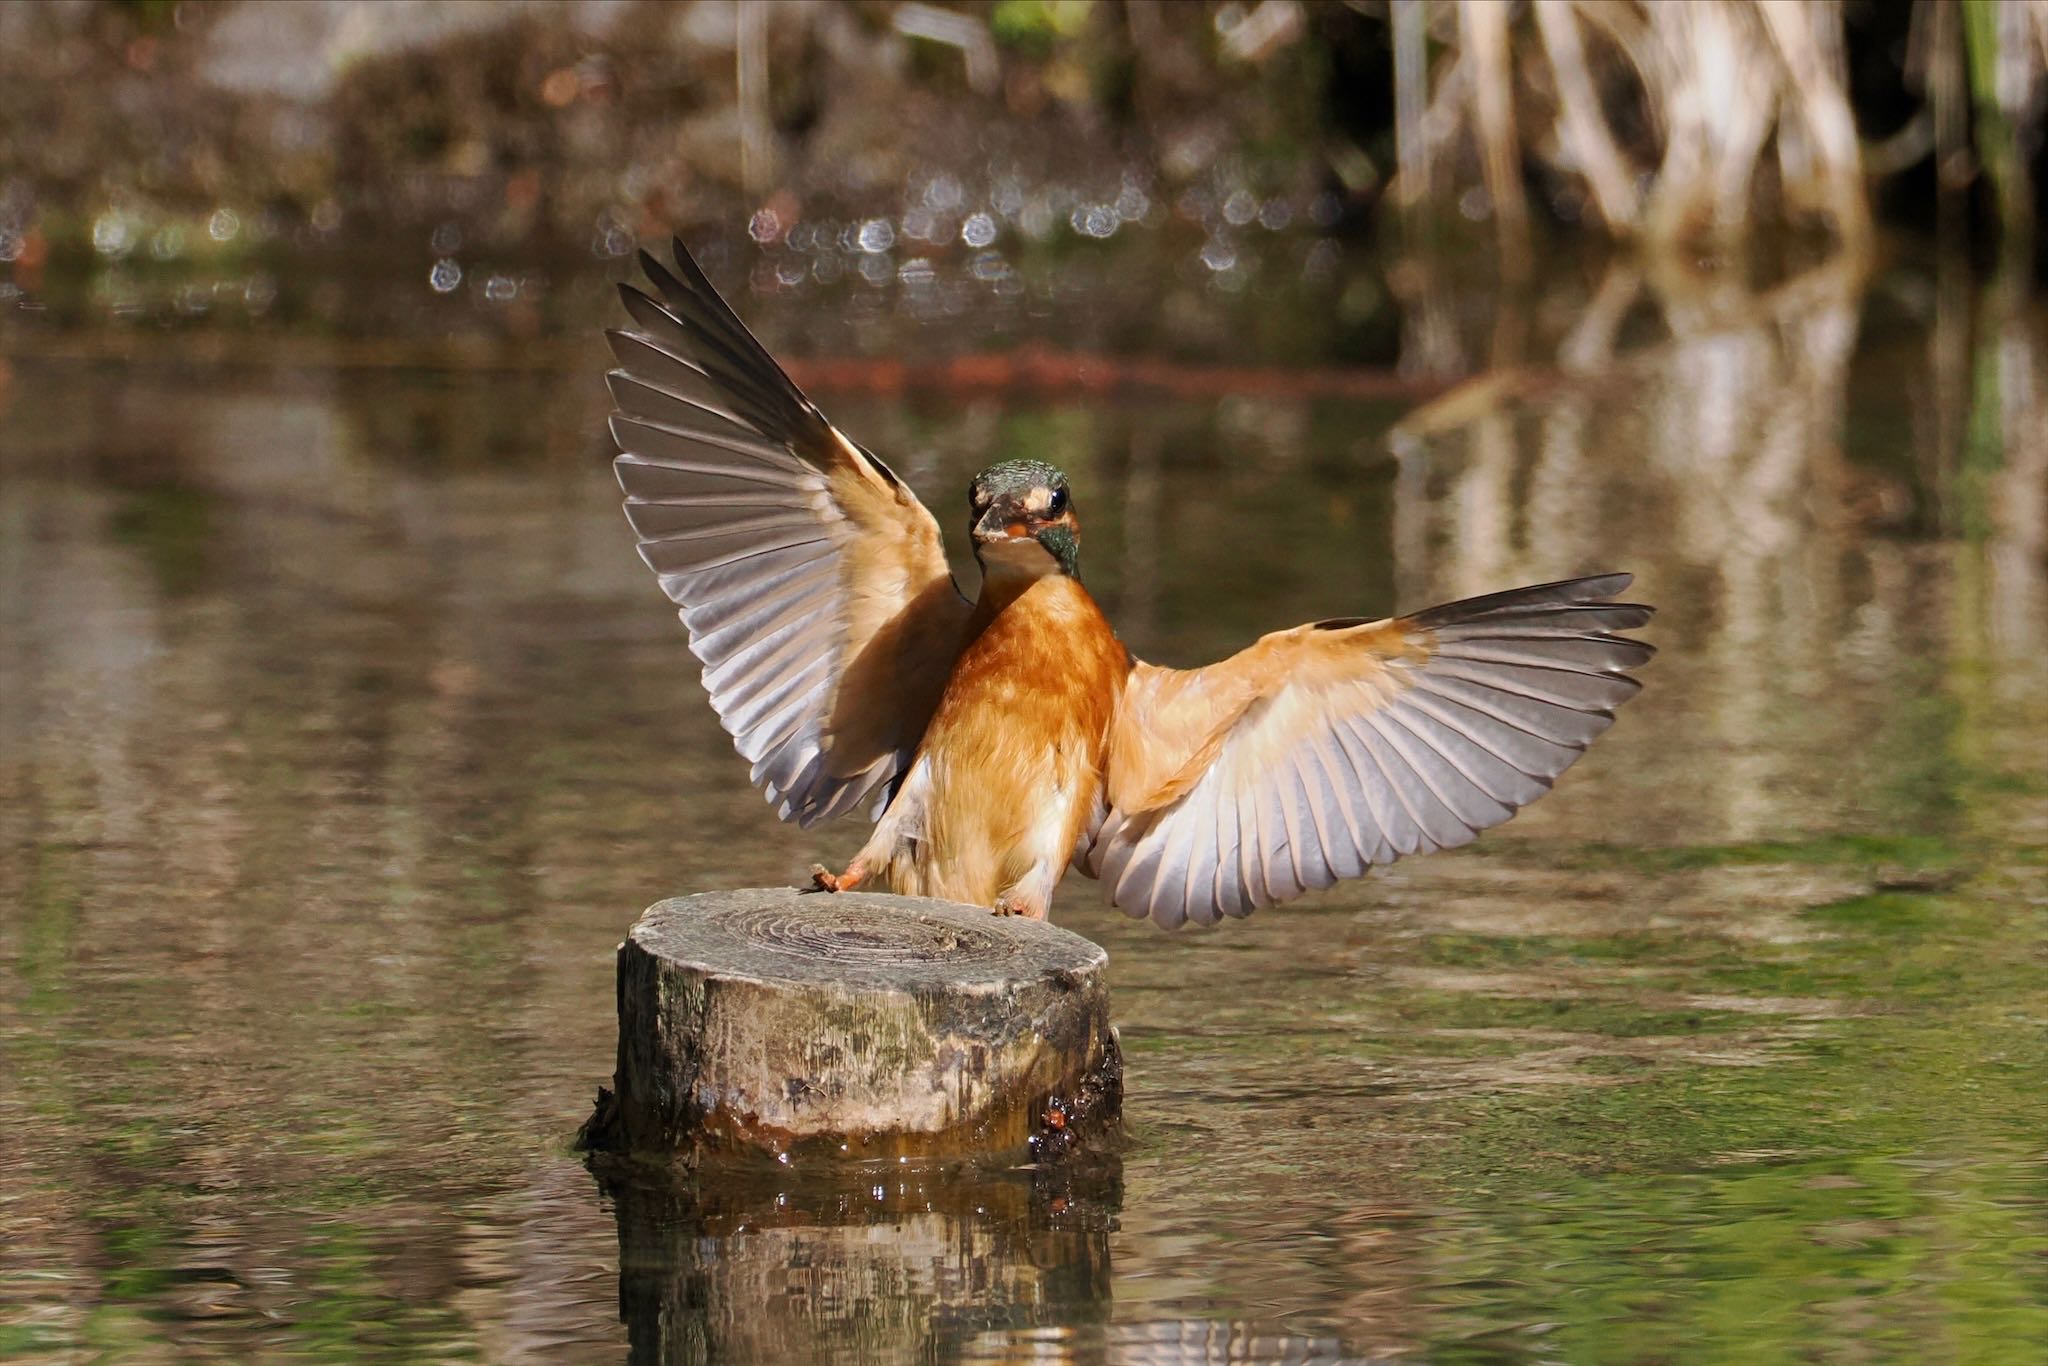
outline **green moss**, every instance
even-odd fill
[[[1038,59],[1046,58],[1061,43],[1079,36],[1087,27],[1093,7],[1091,0],[998,0],[988,13],[990,33],[997,43]]]
[[[10,1360],[35,1354],[56,1353],[66,1346],[65,1339],[53,1330],[34,1324],[0,1324],[0,1359]]]
[[[1943,904],[1929,897],[1893,892],[1886,892],[1813,907],[1802,913],[1808,920],[1857,930],[1882,932],[1892,936],[1920,936],[1942,924]]]
[[[1835,999],[1849,1013],[1817,1036],[1786,1039],[1769,1067],[1663,1069],[1630,1086],[1552,1091],[1475,1100],[1439,1174],[1454,1186],[1481,1178],[1492,1188],[1546,1185],[1572,1172],[1697,1169],[1739,1150],[1906,1151],[1940,1145],[1948,1136],[1970,1133],[1998,1145],[2048,1130],[2048,1104],[2037,1087],[2011,1088],[1997,1079],[2048,1068],[2048,1030],[2013,1031],[2008,1013],[2048,1013],[2048,991],[2037,966],[2044,926],[2026,921],[2026,908],[1981,892],[1935,898],[1884,893],[1815,909],[1807,917],[1834,930],[1826,939],[1776,948],[1771,959],[1722,962],[1703,971],[1703,987],[1760,996],[1817,996]],[[1684,1023],[1681,1018],[1570,1001],[1447,1005],[1438,1019],[1492,1012],[1540,1018],[1542,1006],[1597,1033]]]
[[[1685,954],[1690,946],[1672,935],[1627,934],[1601,938],[1581,938],[1539,935],[1523,936],[1486,936],[1454,933],[1429,936],[1422,945],[1421,961],[1434,966],[1463,967],[1523,967],[1569,963],[1668,963],[1673,953]]]
[[[1439,1029],[1504,1029],[1537,1030],[1626,1038],[1685,1035],[1755,1027],[1761,1017],[1747,1013],[1704,1010],[1653,1010],[1628,1001],[1569,996],[1551,998],[1432,992],[1402,998],[1402,1011],[1410,1020]]]
[[[1721,845],[1659,846],[1587,845],[1561,854],[1556,861],[1560,866],[1590,868],[1626,868],[1644,871],[1672,871],[1705,868],[1791,864],[1807,866],[1837,864],[1859,867],[1894,865],[1939,868],[1954,866],[1963,856],[1952,840],[1923,834],[1882,835],[1837,834],[1796,841],[1751,842]]]

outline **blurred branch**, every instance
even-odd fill
[[[1474,66],[1474,106],[1484,177],[1498,229],[1503,266],[1512,276],[1525,274],[1530,264],[1528,215],[1512,101],[1514,83],[1508,48],[1509,7],[1494,0],[1459,0],[1460,30],[1468,44]]]
[[[1429,106],[1426,17],[1423,0],[1391,0],[1392,39],[1394,52],[1394,92],[1397,157],[1396,199],[1406,208],[1416,207],[1432,192],[1429,145],[1424,122]]]
[[[899,34],[955,48],[961,54],[969,87],[978,95],[991,95],[999,88],[1001,74],[999,58],[987,24],[974,16],[943,9],[919,0],[910,0],[894,9],[890,23]]]
[[[1299,38],[1305,29],[1305,18],[1300,0],[1261,0],[1257,8],[1222,31],[1222,49],[1233,59],[1256,64]],[[1219,15],[1218,26],[1224,22]]]
[[[2035,12],[2047,7],[2042,0],[2016,0],[2007,4],[1989,0],[1962,0],[1963,35],[1971,90],[1980,131],[1977,139],[1983,164],[1994,186],[2009,251],[2030,240],[2033,226],[2033,195],[2027,155],[2022,152],[2021,129],[2027,122],[2044,59],[2034,42]]]
[[[1790,77],[1788,108],[1798,108],[1818,167],[1810,178],[1787,174],[1787,185],[1796,187],[1818,181],[1818,195],[1832,217],[1832,227],[1845,245],[1859,250],[1870,235],[1869,213],[1862,183],[1859,142],[1844,86],[1840,48],[1841,22],[1838,4],[1802,4],[1792,0],[1760,0],[1759,12]],[[1781,125],[1780,138],[1781,157],[1788,140]]]
[[[1588,72],[1574,7],[1570,0],[1534,0],[1534,14],[1557,81],[1562,139],[1585,177],[1599,211],[1610,230],[1623,234],[1633,233],[1639,225],[1641,207],[1634,180],[1601,114],[1598,95]]]
[[[757,197],[767,189],[774,169],[774,133],[769,104],[768,37],[769,5],[734,0],[736,29],[735,49],[741,142],[741,177],[743,188],[750,197]]]

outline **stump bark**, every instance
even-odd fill
[[[1050,1160],[1099,1146],[1116,1133],[1121,1104],[1121,1057],[1109,1017],[1102,948],[1048,924],[930,900],[863,893],[805,894],[789,889],[754,889],[665,900],[646,911],[618,951],[619,1044],[613,1092],[604,1092],[580,1139],[585,1148],[702,1160],[722,1157],[814,1165],[877,1159]]]

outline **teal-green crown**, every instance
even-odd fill
[[[1020,497],[1035,488],[1059,489],[1067,484],[1066,476],[1056,467],[1046,462],[1029,459],[1011,459],[991,465],[976,475],[970,486],[970,502],[978,507],[998,496]]]

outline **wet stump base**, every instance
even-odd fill
[[[1121,1107],[1121,1058],[1109,1020],[1102,948],[1056,927],[938,901],[862,893],[802,894],[790,889],[756,889],[672,899],[649,908],[620,947],[618,961],[619,1046],[613,1091],[603,1092],[579,1142],[588,1149],[690,1160],[729,1157],[812,1164],[881,1159],[1049,1160],[1093,1147],[1114,1136]]]

